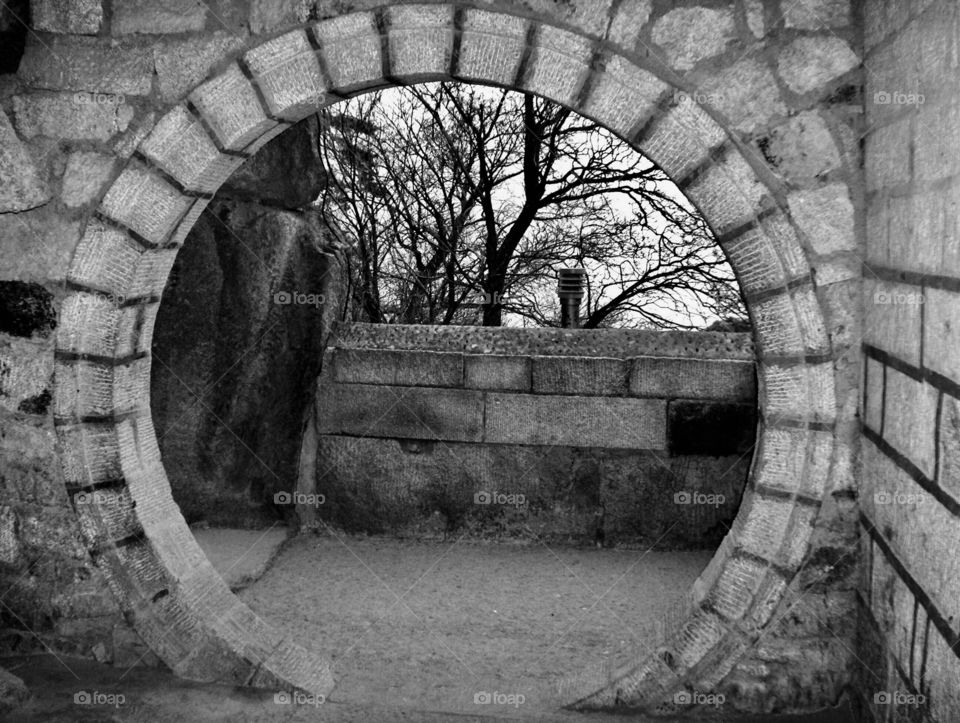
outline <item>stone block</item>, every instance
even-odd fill
[[[960,399],[944,393],[942,404],[940,423],[939,454],[940,466],[938,484],[955,498],[960,500]]]
[[[464,356],[464,386],[468,388],[511,391],[531,391],[532,359],[525,356],[475,355],[469,354]]]
[[[132,299],[147,297],[160,298],[178,249],[153,250],[147,251],[122,231],[106,225],[94,219],[89,223],[79,244],[67,279],[77,284],[99,290],[112,302],[122,304]]]
[[[610,24],[607,33],[607,40],[628,50],[634,50],[640,38],[641,31],[649,20],[653,5],[652,0],[624,0],[616,5],[614,19]]]
[[[114,5],[111,26],[112,35],[143,34],[170,34],[203,31],[206,22],[208,5],[200,0],[165,0],[158,2],[151,0],[124,0]]]
[[[772,165],[789,180],[794,181],[815,178],[840,168],[842,164],[839,150],[822,116],[817,111],[802,111],[771,131],[765,152]]]
[[[543,396],[488,392],[487,396],[484,441],[496,443],[663,450],[666,446],[666,404],[665,400],[586,397],[576,396]]]
[[[791,193],[787,198],[791,214],[817,254],[828,254],[854,250],[856,246],[854,211],[846,184],[836,183],[813,190],[802,190]]]
[[[304,31],[297,30],[258,46],[245,54],[245,60],[263,94],[273,116],[296,121],[317,110],[324,104],[326,88],[315,52],[311,46]]]
[[[381,42],[372,12],[364,12],[341,16],[320,22],[314,26],[315,35],[320,44],[333,88],[343,93],[377,84],[382,81]]]
[[[55,417],[62,419],[81,419],[92,416],[97,417],[135,413],[149,413],[149,386],[150,358],[141,358],[116,367],[83,361],[65,363],[57,362],[55,371],[59,391],[54,399],[53,410]]]
[[[727,133],[700,105],[691,94],[677,92],[674,96],[675,104],[655,121],[645,136],[636,140],[641,151],[652,159],[673,179],[682,179],[691,171],[707,160],[710,151],[721,144],[727,137]]]
[[[695,98],[702,98],[706,104],[718,110],[728,118],[734,129],[747,133],[753,133],[766,127],[772,118],[787,114],[776,80],[766,64],[752,55],[738,60],[734,64],[706,77],[697,85]]]
[[[884,408],[884,437],[895,449],[903,454],[929,478],[933,478],[935,458],[937,411],[937,390],[929,384],[915,380],[888,366],[886,373],[886,388]]]
[[[48,345],[21,338],[6,340],[0,347],[0,369],[4,370],[0,378],[0,407],[10,412],[45,413],[49,404],[53,367],[53,356]]]
[[[851,3],[847,0],[784,0],[781,5],[786,27],[807,30],[824,30],[830,28],[844,27],[850,23]]]
[[[176,180],[187,190],[205,193],[215,193],[223,181],[244,162],[244,158],[221,153],[207,133],[200,121],[181,104],[173,108],[157,122],[153,129],[140,145],[140,152]]]
[[[924,350],[923,361],[925,366],[955,381],[960,381],[960,310],[960,294],[940,289],[926,289],[923,296],[925,309],[924,328]]]
[[[749,229],[739,236],[724,243],[723,248],[736,273],[743,292],[748,296],[773,289],[785,287],[787,283],[800,277],[806,270],[803,254],[794,230],[785,219],[766,219],[761,226]]]
[[[308,19],[311,7],[317,3],[300,0],[251,0],[249,14],[249,24],[251,32],[258,35],[268,34],[281,27],[304,22]]]
[[[101,0],[30,0],[30,25],[37,30],[56,33],[83,35],[96,35],[102,26],[103,12]]]
[[[754,443],[756,424],[756,409],[754,405],[728,402],[680,400],[670,402],[668,410],[668,448],[671,456],[712,456],[743,455],[751,449]]]
[[[727,153],[721,162],[711,166],[686,189],[687,195],[697,206],[713,230],[718,234],[745,223],[756,216],[760,210],[760,203],[767,193],[766,186],[759,180],[750,166],[738,152],[732,151]]]
[[[44,35],[28,34],[25,51],[18,72],[21,82],[33,88],[60,91],[78,91],[90,94],[106,94],[128,96],[143,96],[150,94],[153,71],[152,54],[150,48],[140,44],[116,44],[105,39],[71,35]]]
[[[759,439],[759,447],[755,462],[755,480],[756,484],[792,494],[804,494],[818,499],[823,493],[830,462],[833,441],[831,433],[795,428],[774,428],[766,427]]]
[[[111,156],[94,152],[78,151],[69,155],[62,182],[61,193],[61,199],[66,206],[72,208],[77,208],[87,205],[99,197],[112,173],[116,158]]]
[[[768,423],[775,424],[778,419],[800,420],[829,423],[836,417],[836,401],[834,393],[833,364],[829,363],[783,366],[772,364],[761,364],[759,368],[763,414]]]
[[[318,406],[320,416],[319,429],[320,434],[347,434],[358,436],[481,442],[483,427],[483,393],[477,391],[381,386],[339,384],[321,390]]]
[[[690,70],[700,61],[721,54],[736,37],[736,31],[732,8],[711,8],[697,6],[676,8],[667,12],[652,25],[651,39],[666,52],[667,64],[680,71]]]
[[[29,338],[33,337],[48,338],[57,324],[57,311],[54,304],[54,296],[49,290],[40,284],[12,280],[0,281],[0,332],[13,336]]]
[[[15,95],[13,99],[15,124],[20,135],[25,138],[45,136],[59,140],[83,140],[106,141],[127,129],[134,114],[133,108],[122,102],[122,98],[117,96],[100,97],[86,93],[32,93],[23,95]]]
[[[629,393],[638,396],[695,399],[716,399],[742,401],[754,401],[756,397],[756,379],[755,366],[752,362],[661,357],[640,357],[631,360],[629,383]]]
[[[181,40],[167,40],[154,46],[153,51],[153,58],[157,76],[160,100],[170,102],[182,97],[197,84],[206,78],[210,70],[222,60],[242,48],[244,44],[244,39],[221,31],[196,38]]]
[[[17,137],[5,113],[0,109],[0,213],[27,210],[47,202],[51,194],[46,182],[26,146]]]
[[[627,382],[629,374],[629,361],[622,359],[554,356],[532,358],[532,391],[536,394],[567,394],[591,396],[625,396],[627,391]]]
[[[448,353],[428,351],[415,351],[404,350],[396,352],[396,367],[394,383],[399,386],[448,387],[463,387],[463,355],[456,353]]]
[[[193,203],[192,199],[183,195],[159,176],[138,164],[131,163],[124,169],[103,198],[100,208],[106,215],[140,235],[150,243],[160,246],[164,243]]]
[[[796,39],[780,51],[778,59],[778,71],[781,78],[794,93],[803,94],[824,88],[837,79],[856,67],[860,61],[856,54],[844,40],[835,36],[824,36],[812,37],[804,36]]]
[[[548,25],[540,25],[532,54],[518,86],[524,90],[541,95],[555,102],[570,106],[576,106],[577,95],[588,75],[592,49],[589,41],[585,38]]]
[[[387,16],[389,31],[388,38],[391,75],[411,80],[424,79],[435,80],[440,76],[446,76],[449,72],[453,41],[453,5],[401,5],[389,7]]]
[[[864,425],[878,434],[882,428],[883,414],[884,374],[884,365],[874,359],[867,357],[865,361],[866,365],[866,373],[864,383],[864,393],[865,397],[864,410]]]
[[[199,86],[190,94],[189,98],[206,120],[222,146],[229,150],[241,150],[277,124],[266,116],[255,90],[235,62],[219,75]]]
[[[922,307],[930,295],[930,289],[923,296],[919,287],[872,280],[869,275],[864,279],[865,342],[887,352],[915,366],[920,366],[921,335],[924,331],[921,322]],[[929,318],[925,327],[930,328]]]
[[[58,282],[64,279],[72,254],[80,237],[80,221],[67,218],[50,203],[29,211],[13,214],[0,214],[0,235],[3,239],[4,250],[0,257],[0,278],[42,283]]]
[[[139,306],[118,307],[114,301],[104,294],[76,292],[68,295],[61,306],[60,324],[57,330],[57,348],[75,353],[118,358],[149,350],[147,336],[152,330],[152,320],[151,315],[155,315],[156,304],[146,310]]]
[[[830,347],[818,301],[814,292],[808,289],[799,289],[791,293],[779,295],[753,303],[754,330],[762,355],[795,355],[828,353]]]
[[[766,575],[766,566],[751,560],[732,558],[724,568],[718,581],[709,594],[709,599],[713,607],[727,620],[739,620],[746,614],[762,584]]]
[[[458,60],[457,75],[465,79],[484,80],[508,86],[512,84],[516,76],[525,45],[527,21],[522,18],[497,14],[473,8],[465,10],[460,50]]]
[[[608,58],[603,69],[596,78],[586,103],[580,112],[595,119],[607,128],[625,138],[631,138],[631,131],[645,123],[657,110],[657,101],[668,88],[666,83],[650,73],[626,61],[619,54]]]
[[[884,188],[894,188],[911,181],[911,154],[912,138],[910,118],[905,118],[889,125],[874,129],[866,135],[864,157],[867,190],[872,191]]]

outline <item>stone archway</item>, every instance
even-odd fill
[[[833,355],[809,268],[791,216],[723,125],[688,96],[675,92],[670,69],[620,52],[613,40],[509,14],[454,5],[400,5],[320,21],[280,35],[241,53],[159,118],[90,218],[69,270],[70,295],[63,303],[56,350],[55,413],[69,494],[97,491],[92,503],[76,507],[89,548],[130,621],[155,652],[176,672],[188,676],[215,669],[223,680],[327,694],[334,684],[328,664],[258,618],[228,590],[198,547],[171,496],[152,425],[149,406],[150,339],[161,293],[178,248],[216,189],[247,158],[297,120],[339,99],[385,85],[452,78],[530,91],[566,105],[608,127],[655,161],[681,186],[712,226],[747,296],[759,352],[761,428],[750,479],[734,528],[696,583],[681,621],[667,633],[657,651],[611,673],[586,674],[564,692],[566,704],[584,707],[630,705],[653,711],[671,709],[674,692],[715,688],[766,625],[805,556],[833,458],[835,413]]]

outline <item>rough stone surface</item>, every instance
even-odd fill
[[[206,77],[211,68],[223,59],[242,48],[244,43],[242,38],[223,32],[215,32],[203,38],[194,38],[183,40],[169,40],[157,45],[152,52],[156,70],[160,98],[165,101],[173,101],[183,96]]]
[[[52,204],[18,214],[0,214],[0,236],[4,241],[4,253],[0,255],[0,278],[43,283],[61,281],[65,278],[70,258],[80,237],[80,222],[66,219],[51,208]]]
[[[789,28],[797,28],[807,30],[819,30],[849,25],[851,13],[851,3],[847,0],[783,0],[781,4],[785,26]]]
[[[67,207],[81,207],[98,197],[104,188],[104,185],[111,175],[115,161],[113,157],[94,152],[77,151],[68,157],[67,164],[62,182],[61,199]]]
[[[793,192],[788,199],[790,210],[798,225],[809,241],[817,254],[828,254],[843,251],[853,251],[856,245],[854,211],[853,206],[848,194],[848,186],[836,182],[815,190]]]
[[[102,0],[31,0],[31,26],[38,30],[60,33],[95,35],[101,29],[103,18]]]
[[[703,7],[690,7],[671,10],[654,23],[651,38],[666,51],[669,63],[678,70],[684,71],[693,68],[699,61],[722,53],[735,35],[735,27],[732,10],[726,9],[715,9]]]
[[[41,136],[71,140],[90,140],[105,141],[128,128],[134,114],[134,110],[117,96],[110,96],[101,102],[88,94],[80,93],[33,93],[14,96],[15,124],[20,135],[26,138]]]
[[[802,94],[820,89],[857,66],[859,62],[859,58],[844,40],[836,37],[802,37],[797,39],[779,53],[778,66],[780,76],[792,91]]]
[[[47,202],[51,194],[26,146],[18,139],[6,114],[0,111],[0,213],[27,210]]]
[[[726,115],[737,130],[751,132],[766,125],[771,118],[785,114],[786,110],[772,73],[764,63],[753,57],[747,57],[738,60],[731,66],[703,79],[698,85],[698,91],[709,105]]]
[[[791,118],[785,123],[777,127],[771,132],[768,143],[763,150],[770,163],[790,180],[799,180],[817,177],[839,168],[842,162],[839,151],[822,116],[815,111],[804,111]]]
[[[179,33],[203,30],[206,21],[207,4],[199,0],[163,0],[159,2],[152,0],[124,0],[114,5],[111,29],[114,35]]]

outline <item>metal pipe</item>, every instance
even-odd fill
[[[583,267],[559,269],[558,274],[558,293],[561,309],[561,327],[566,328],[580,328],[580,305],[585,292],[585,281],[586,271]]]

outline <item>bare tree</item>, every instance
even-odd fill
[[[317,204],[324,219],[357,249],[357,303],[366,319],[377,322],[502,324],[506,313],[514,322],[542,325],[559,325],[552,288],[558,267],[584,265],[591,276],[584,324],[589,327],[614,326],[700,327],[717,317],[746,317],[732,272],[703,220],[657,167],[604,129],[568,109],[533,96],[466,85],[439,83],[371,93],[323,113],[318,147],[329,181]]]

